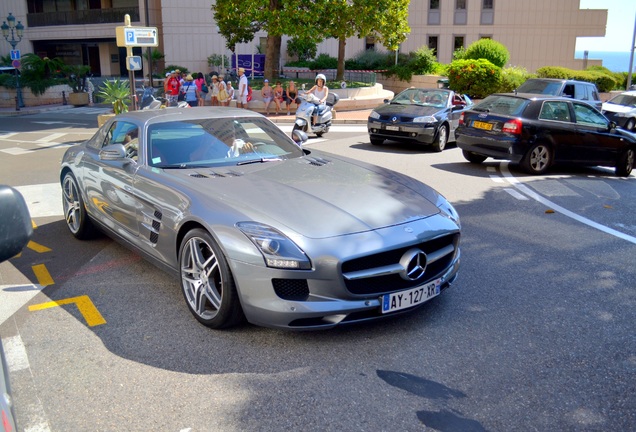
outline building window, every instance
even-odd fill
[[[453,53],[459,49],[461,49],[465,47],[464,42],[465,44],[465,36],[454,36],[453,41]]]
[[[438,36],[429,36],[428,39],[428,47],[433,50],[434,53],[437,58],[438,56]]]
[[[428,21],[428,25],[439,25],[441,17],[440,8],[440,0],[429,0]]]
[[[481,25],[494,25],[494,0],[482,0],[481,21]]]
[[[455,0],[454,23],[456,25],[467,25],[467,11],[466,4],[467,0]]]

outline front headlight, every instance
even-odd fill
[[[375,111],[372,111],[369,116],[371,118],[375,119],[379,119],[381,117],[380,114]]]
[[[435,117],[431,116],[423,116],[421,117],[417,117],[413,119],[413,122],[416,123],[435,123],[438,121]]]
[[[311,262],[305,253],[291,240],[286,236],[271,226],[255,222],[239,222],[236,225],[256,246],[262,254],[268,267],[286,269],[311,269]]]
[[[459,215],[455,209],[442,195],[438,195],[438,199],[436,205],[440,209],[444,215],[456,223],[459,228],[461,228],[461,224]]]

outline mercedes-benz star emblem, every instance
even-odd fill
[[[424,252],[417,248],[413,248],[404,253],[400,260],[400,264],[403,268],[399,274],[403,279],[412,281],[421,278],[425,273],[427,262],[427,257]]]

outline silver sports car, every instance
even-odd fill
[[[62,161],[60,176],[66,222],[72,234],[81,239],[90,237],[96,227],[135,250],[163,269],[178,276],[188,308],[201,323],[213,328],[224,328],[246,320],[261,326],[294,329],[326,328],[388,316],[413,309],[447,289],[457,276],[460,259],[460,222],[456,211],[446,199],[425,184],[387,169],[301,147],[262,115],[243,109],[196,107],[131,112],[112,118],[90,140],[68,149]]]

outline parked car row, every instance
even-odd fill
[[[475,105],[468,96],[444,89],[409,88],[372,111],[368,119],[368,130],[371,143],[378,146],[388,140],[429,145],[435,151],[442,151],[448,142],[456,141],[464,156],[470,163],[480,163],[489,158],[509,160],[531,174],[542,174],[556,164],[568,164],[614,167],[617,176],[629,176],[633,169],[636,147],[636,91],[625,92],[602,104],[595,84],[572,80],[548,79],[529,79],[513,93],[492,94]]]

